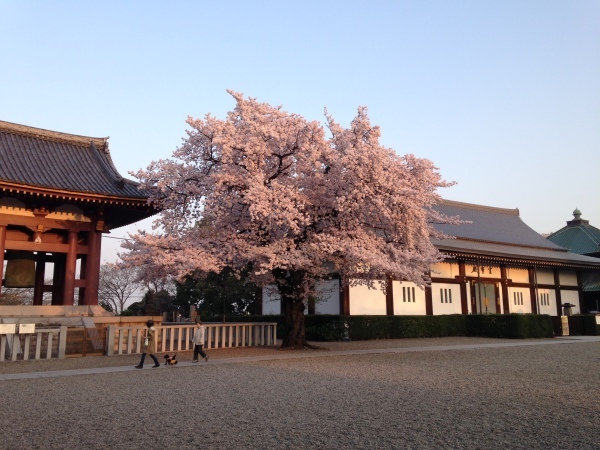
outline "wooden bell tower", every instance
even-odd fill
[[[92,138],[46,130],[0,121],[0,267],[5,276],[0,278],[0,294],[3,287],[34,287],[33,305],[41,305],[44,292],[52,292],[52,305],[74,305],[77,296],[79,305],[98,305],[98,291],[102,234],[114,229],[146,218],[157,212],[149,203],[147,193],[139,189],[138,184],[119,175],[111,160],[107,138]],[[50,277],[52,284],[44,283]]]

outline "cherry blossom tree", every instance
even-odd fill
[[[279,292],[286,320],[286,332],[283,338],[283,347],[304,347],[304,308],[317,282],[335,273],[346,283],[365,283],[374,288],[374,280],[396,279],[412,281],[422,286],[429,283],[429,266],[441,258],[429,237],[440,237],[430,223],[452,221],[430,209],[440,199],[436,189],[452,184],[444,182],[431,161],[410,155],[400,156],[379,143],[380,129],[370,124],[366,108],[360,108],[349,128],[342,127],[326,112],[326,126],[229,90],[237,105],[223,121],[207,114],[203,119],[188,118],[187,136],[170,159],[153,162],[149,167],[134,174],[151,193],[151,201],[162,210],[152,233],[139,233],[123,246],[130,252],[122,256],[129,264],[165,266],[179,278],[195,271],[219,273],[225,267],[241,270],[251,267],[252,281],[260,285],[275,284]]]

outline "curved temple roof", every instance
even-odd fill
[[[93,138],[52,131],[0,121],[0,182],[5,185],[23,186],[85,194],[99,194],[103,196],[141,200],[147,199],[148,194],[139,189],[137,183],[123,178],[114,167],[108,148],[108,138]]]
[[[455,239],[431,240],[439,250],[448,255],[457,255],[477,257],[530,264],[534,261],[539,265],[563,265],[575,267],[600,269],[600,259],[575,254],[560,246],[548,240],[525,224],[520,218],[518,209],[507,209],[443,200],[441,204],[435,205],[434,209],[448,216],[459,216],[461,220],[471,222],[458,225],[434,224],[434,228]]]
[[[549,235],[547,239],[557,244],[569,249],[573,253],[588,255],[597,257],[600,256],[600,229],[589,224],[589,221],[581,218],[581,212],[577,208],[573,213],[575,219],[567,221],[567,225],[559,230]]]

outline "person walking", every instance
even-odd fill
[[[199,354],[203,357],[205,361],[208,361],[208,356],[203,350],[203,346],[205,338],[205,327],[200,319],[196,319],[196,329],[192,341],[195,345],[194,346],[194,352],[193,361],[194,363],[198,362],[198,356]]]
[[[140,363],[134,368],[142,369],[147,352],[155,363],[153,368],[160,367],[160,365],[157,359],[154,354],[156,353],[156,345],[155,341],[156,329],[153,320],[148,320],[146,323],[147,328],[145,338],[141,359]]]

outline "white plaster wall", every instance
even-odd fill
[[[577,306],[572,307],[572,314],[580,314],[580,306],[579,295],[578,291],[570,290],[561,290],[561,299],[563,304],[568,303],[576,305]]]
[[[453,278],[459,275],[459,267],[458,263],[443,262],[434,264],[431,267],[431,277],[448,278]]]
[[[538,302],[540,314],[546,314],[552,316],[556,316],[557,314],[556,301],[556,297],[555,290],[551,289],[538,289]],[[542,294],[548,295],[549,305],[542,305]]]
[[[362,285],[356,286],[351,286],[349,290],[350,315],[386,315],[387,313],[385,292],[381,290],[381,282],[375,282],[375,289],[370,289],[366,286]]]
[[[425,291],[414,284],[416,283],[408,282],[393,281],[392,285],[393,291],[394,315],[426,315]],[[412,289],[414,286],[415,301],[406,302],[403,293],[403,287],[411,289],[411,296],[412,294]]]
[[[462,312],[460,294],[460,285],[456,284],[432,283],[431,287],[432,291],[432,305],[433,315],[456,314],[461,314]],[[452,303],[442,303],[440,289],[445,290],[451,291]]]
[[[508,287],[508,293],[509,313],[531,313],[531,303],[530,288],[524,288]],[[519,304],[515,305],[515,293],[522,293],[523,305]]]
[[[536,269],[536,273],[537,281],[538,284],[550,284],[554,285],[554,273],[552,270],[544,269]]]
[[[262,289],[262,309],[263,315],[281,314],[281,303],[279,294],[274,286],[268,286]]]
[[[507,278],[512,280],[514,282],[519,282],[528,283],[529,281],[529,276],[528,271],[529,270],[521,268],[509,267],[507,269]]]
[[[325,280],[318,283],[316,287],[318,294],[318,299],[315,305],[315,314],[340,314],[340,289],[339,280],[334,279],[332,280]]]
[[[577,277],[575,272],[561,271],[559,273],[559,281],[561,286],[577,286]]]

